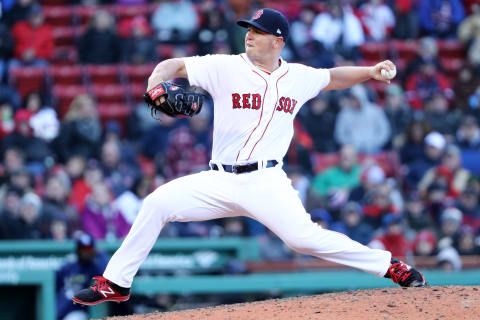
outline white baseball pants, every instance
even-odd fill
[[[369,248],[339,233],[323,229],[311,220],[310,216],[305,210],[290,180],[282,169],[280,164],[272,168],[263,168],[249,173],[237,174],[220,171],[206,171],[176,179],[158,188],[144,199],[141,209],[131,229],[120,247],[111,258],[104,273],[104,277],[123,287],[131,287],[134,276],[154,245],[161,230],[169,222],[178,221],[182,222],[215,219],[224,217],[245,216],[255,219],[265,225],[295,251],[356,268],[380,277],[384,276],[390,264],[391,252]]]

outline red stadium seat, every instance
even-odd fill
[[[414,41],[395,40],[390,42],[390,45],[392,49],[396,52],[398,58],[409,60],[410,60],[416,56],[418,49],[418,43]]]
[[[53,93],[56,109],[58,113],[60,118],[63,118],[68,111],[71,103],[75,97],[79,95],[88,93],[88,90],[86,86],[78,85],[65,85],[57,84],[53,86]]]
[[[119,82],[120,70],[121,70],[120,65],[86,65],[86,71],[89,81],[95,84],[115,84]]]
[[[143,101],[143,96],[146,90],[146,85],[142,84],[131,84],[129,87],[129,92],[132,99],[135,103],[139,103],[139,102]]]
[[[78,5],[80,6],[76,6],[74,10],[75,12],[76,21],[78,25],[83,26],[87,25],[90,21],[95,12],[101,9],[103,9],[104,8],[97,5],[87,6]]]
[[[124,70],[126,77],[131,84],[134,84],[146,86],[148,79],[155,67],[155,65],[153,64],[146,64],[144,65],[125,65]]]
[[[145,5],[116,5],[112,7],[112,12],[117,16],[117,20],[136,17],[137,16],[144,16],[147,18],[151,12],[149,6]]]
[[[56,65],[52,65],[50,69],[50,74],[52,78],[53,83],[63,85],[79,85],[83,83],[83,70],[81,66]]]
[[[438,40],[437,43],[440,57],[445,58],[449,57],[450,58],[460,58],[465,59],[466,55],[465,47],[460,41],[456,40]]]
[[[126,89],[124,85],[117,85],[113,84],[107,85],[102,85],[96,84],[92,86],[92,92],[95,98],[97,99],[98,103],[121,104],[126,103],[128,94]]]
[[[63,26],[61,27],[57,27],[53,28],[53,34],[55,45],[56,46],[74,46],[75,42],[75,32],[74,27],[70,26]]]
[[[42,5],[47,6],[61,6],[66,5],[71,1],[67,0],[44,0],[40,1]]]
[[[10,72],[10,77],[9,81],[11,86],[17,89],[17,90],[22,97],[24,97],[33,91],[38,91],[42,92],[45,87],[45,82],[46,68],[38,67],[20,67],[18,68],[12,68]]]
[[[122,128],[123,134],[126,130],[126,125],[127,119],[131,112],[131,108],[127,104],[117,103],[98,103],[97,108],[98,106],[98,112],[101,120],[103,124],[111,120],[115,120],[119,122]]]
[[[371,60],[376,60],[378,61],[383,60],[387,57],[388,53],[388,47],[387,43],[383,42],[367,42],[360,46],[360,50],[364,58],[364,59]]]
[[[441,57],[440,59],[441,63],[445,70],[448,76],[452,78],[452,79],[456,79],[459,71],[462,66],[464,65],[465,61],[463,58],[459,58]]]
[[[73,25],[73,20],[74,14],[72,6],[66,5],[68,6],[45,6],[44,8],[45,22],[50,25],[55,27],[56,26],[69,26]]]

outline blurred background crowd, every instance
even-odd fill
[[[143,198],[158,186],[180,176],[208,169],[212,134],[212,102],[208,99],[204,110],[192,119],[165,118],[155,122],[141,99],[149,75],[157,63],[166,58],[210,54],[237,54],[244,51],[244,30],[234,24],[237,19],[251,17],[257,8],[270,7],[285,13],[291,23],[291,36],[282,54],[284,59],[320,68],[348,65],[371,65],[388,58],[397,64],[398,75],[390,85],[372,81],[342,91],[323,93],[303,106],[295,121],[295,135],[283,165],[312,219],[326,228],[347,234],[351,238],[372,247],[390,250],[396,256],[437,256],[439,264],[450,270],[462,269],[460,255],[480,255],[480,6],[476,0],[361,0],[325,1],[292,0],[272,1],[226,0],[190,1],[103,0],[2,0],[0,25],[0,239],[71,239],[76,231],[85,231],[95,240],[119,240],[127,234]],[[250,236],[259,239],[264,260],[276,261],[295,258],[295,254],[268,230],[255,221],[241,217],[203,222],[168,224],[160,237],[205,237]]]

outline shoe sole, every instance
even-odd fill
[[[91,306],[96,305],[100,303],[111,301],[112,302],[116,302],[118,303],[127,301],[130,297],[130,295],[127,296],[119,297],[106,298],[95,302],[88,302],[82,301],[74,297],[72,299],[74,303],[77,303],[83,305]]]

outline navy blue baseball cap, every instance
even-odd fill
[[[283,14],[278,11],[269,8],[265,8],[257,11],[253,17],[249,20],[243,19],[236,22],[239,26],[247,28],[251,26],[255,27],[263,31],[274,35],[278,37],[283,37],[284,41],[288,40],[289,34],[289,24],[287,20]]]

